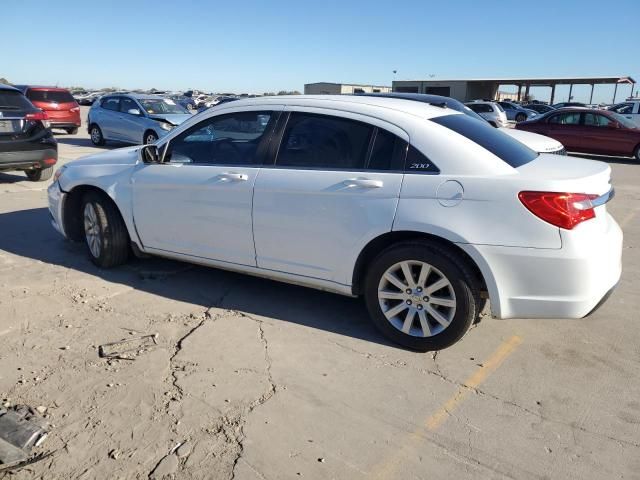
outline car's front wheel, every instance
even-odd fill
[[[382,333],[396,343],[417,351],[440,350],[453,344],[463,337],[479,313],[480,300],[478,282],[466,263],[449,250],[428,242],[401,243],[384,251],[374,260],[368,271],[365,288],[365,298],[368,310],[375,324]]]
[[[105,144],[105,141],[101,130],[99,126],[94,124],[90,128],[90,137],[93,144],[97,146],[101,146]]]
[[[126,226],[117,208],[112,201],[95,192],[89,192],[84,196],[81,211],[86,243],[89,255],[93,263],[102,268],[108,268],[120,265],[127,261],[129,253],[129,239]]]
[[[526,120],[527,118],[526,114],[522,113],[518,113],[515,117],[516,122],[521,122]]]
[[[636,148],[635,150],[634,157],[636,161],[640,162],[640,143]]]
[[[146,144],[150,144],[155,143],[158,139],[158,137],[156,133],[152,131],[147,131],[144,136],[143,143]]]

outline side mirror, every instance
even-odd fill
[[[158,148],[155,144],[148,144],[142,146],[140,151],[141,157],[143,162],[147,164],[160,163],[161,159],[160,152]]]
[[[139,109],[135,108],[133,109],[129,109],[127,112],[127,113],[132,115],[139,116],[141,115],[141,111]]]

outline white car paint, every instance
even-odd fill
[[[608,108],[610,110],[620,114],[629,120],[633,121],[640,129],[640,99],[630,99],[626,101],[619,103]]]
[[[119,208],[132,240],[142,252],[218,267],[350,295],[354,294],[354,271],[359,255],[370,242],[389,232],[415,232],[432,235],[459,247],[473,259],[486,283],[493,315],[498,318],[527,317],[557,317],[578,318],[588,314],[619,279],[621,272],[622,232],[603,204],[596,208],[596,218],[581,223],[571,231],[558,228],[531,214],[517,199],[519,191],[581,192],[604,196],[610,189],[610,166],[600,162],[545,154],[516,169],[476,142],[428,119],[463,114],[431,105],[388,98],[303,95],[239,100],[192,117],[157,142],[160,148],[194,124],[224,113],[261,110],[303,111],[355,119],[383,128],[407,141],[441,169],[439,174],[280,168],[146,164],[141,161],[140,146],[110,151],[69,163],[47,192],[54,226],[65,235],[65,201],[76,187],[95,186],[107,194]],[[241,175],[244,181],[220,182],[225,175]]]
[[[503,108],[496,102],[476,100],[475,101],[466,103],[465,106],[469,107],[479,115],[497,128],[506,127],[508,124],[507,116]]]
[[[542,153],[553,153],[566,154],[566,150],[562,144],[556,140],[549,137],[531,132],[529,132],[512,128],[502,128],[499,130],[524,144],[535,151]]]

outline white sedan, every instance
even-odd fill
[[[239,100],[194,116],[154,144],[109,151],[71,162],[58,171],[47,193],[54,226],[68,239],[85,242],[93,263],[105,269],[126,262],[130,251],[192,262],[364,298],[372,320],[385,335],[404,346],[421,351],[445,348],[460,339],[477,317],[488,297],[494,318],[580,318],[590,313],[616,285],[621,274],[622,232],[605,205],[613,196],[608,165],[595,161],[537,153],[496,129],[449,108],[391,98],[332,96],[297,96]]]

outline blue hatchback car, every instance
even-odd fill
[[[102,97],[94,102],[88,114],[88,130],[93,144],[100,146],[108,140],[137,144],[145,144],[152,143],[192,116],[188,110],[171,99],[153,95],[131,94],[111,94]]]

